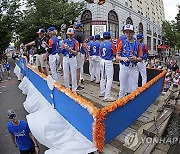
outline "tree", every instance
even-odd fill
[[[176,6],[178,7],[178,13],[176,17],[175,16],[176,22],[177,33],[176,36],[177,34],[176,39],[177,39],[176,46],[179,52],[180,46],[180,5]]]
[[[172,21],[173,22],[165,21],[164,21],[162,26],[164,30],[165,34],[166,41],[165,39],[166,43],[167,44],[171,46],[171,47],[175,47],[176,41],[175,43],[176,39],[175,32],[173,28],[175,25],[173,24],[176,24]]]
[[[80,2],[74,2],[66,0],[27,0],[27,6],[28,10],[24,11],[24,15],[21,20],[17,29],[17,32],[20,36],[20,40],[25,43],[34,40],[36,36],[37,38],[36,32],[39,28],[43,28],[47,29],[48,27],[53,26],[57,28],[57,30],[61,30],[61,25],[66,25],[66,27],[67,27],[75,22],[77,17],[79,16],[81,12],[84,8],[84,3]]]
[[[8,47],[12,37],[13,31],[14,31],[19,20],[19,16],[21,15],[21,11],[19,11],[19,0],[2,0],[4,1],[0,1],[0,33],[0,54],[2,54],[6,49]]]

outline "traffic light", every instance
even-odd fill
[[[98,4],[101,5],[105,3],[107,1],[105,0],[99,0]]]
[[[94,0],[84,0],[89,3],[94,3]]]

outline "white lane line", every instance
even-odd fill
[[[7,86],[0,86],[0,88],[5,88]]]

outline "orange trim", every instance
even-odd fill
[[[88,110],[90,114],[92,114],[95,118],[96,116],[97,112],[98,114],[99,109],[94,106],[90,101],[88,101],[77,94],[71,91],[70,89],[66,88],[58,83],[56,81],[55,83],[55,87],[60,91],[64,93],[68,96],[74,100],[80,105]]]
[[[166,70],[165,70],[157,76],[141,87],[134,91],[130,94],[120,99],[113,102],[109,105],[105,107],[97,114],[95,122],[95,131],[93,135],[94,135],[94,139],[98,149],[98,151],[102,152],[104,146],[105,138],[104,139],[105,133],[105,127],[104,120],[106,116],[118,108],[126,104],[147,89],[161,78],[166,75]]]

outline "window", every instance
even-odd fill
[[[143,34],[143,24],[141,23],[139,23],[139,33],[142,34]]]
[[[111,34],[111,37],[114,39],[119,37],[119,22],[118,17],[115,11],[110,11],[108,14],[108,22],[109,30]]]
[[[131,18],[129,16],[126,20],[126,24],[130,24],[133,25],[133,22]]]
[[[84,31],[85,37],[90,37],[88,36],[92,35],[92,25],[91,27],[92,16],[91,11],[87,10],[85,10],[82,14],[81,19],[82,24],[83,22],[84,27]]]

